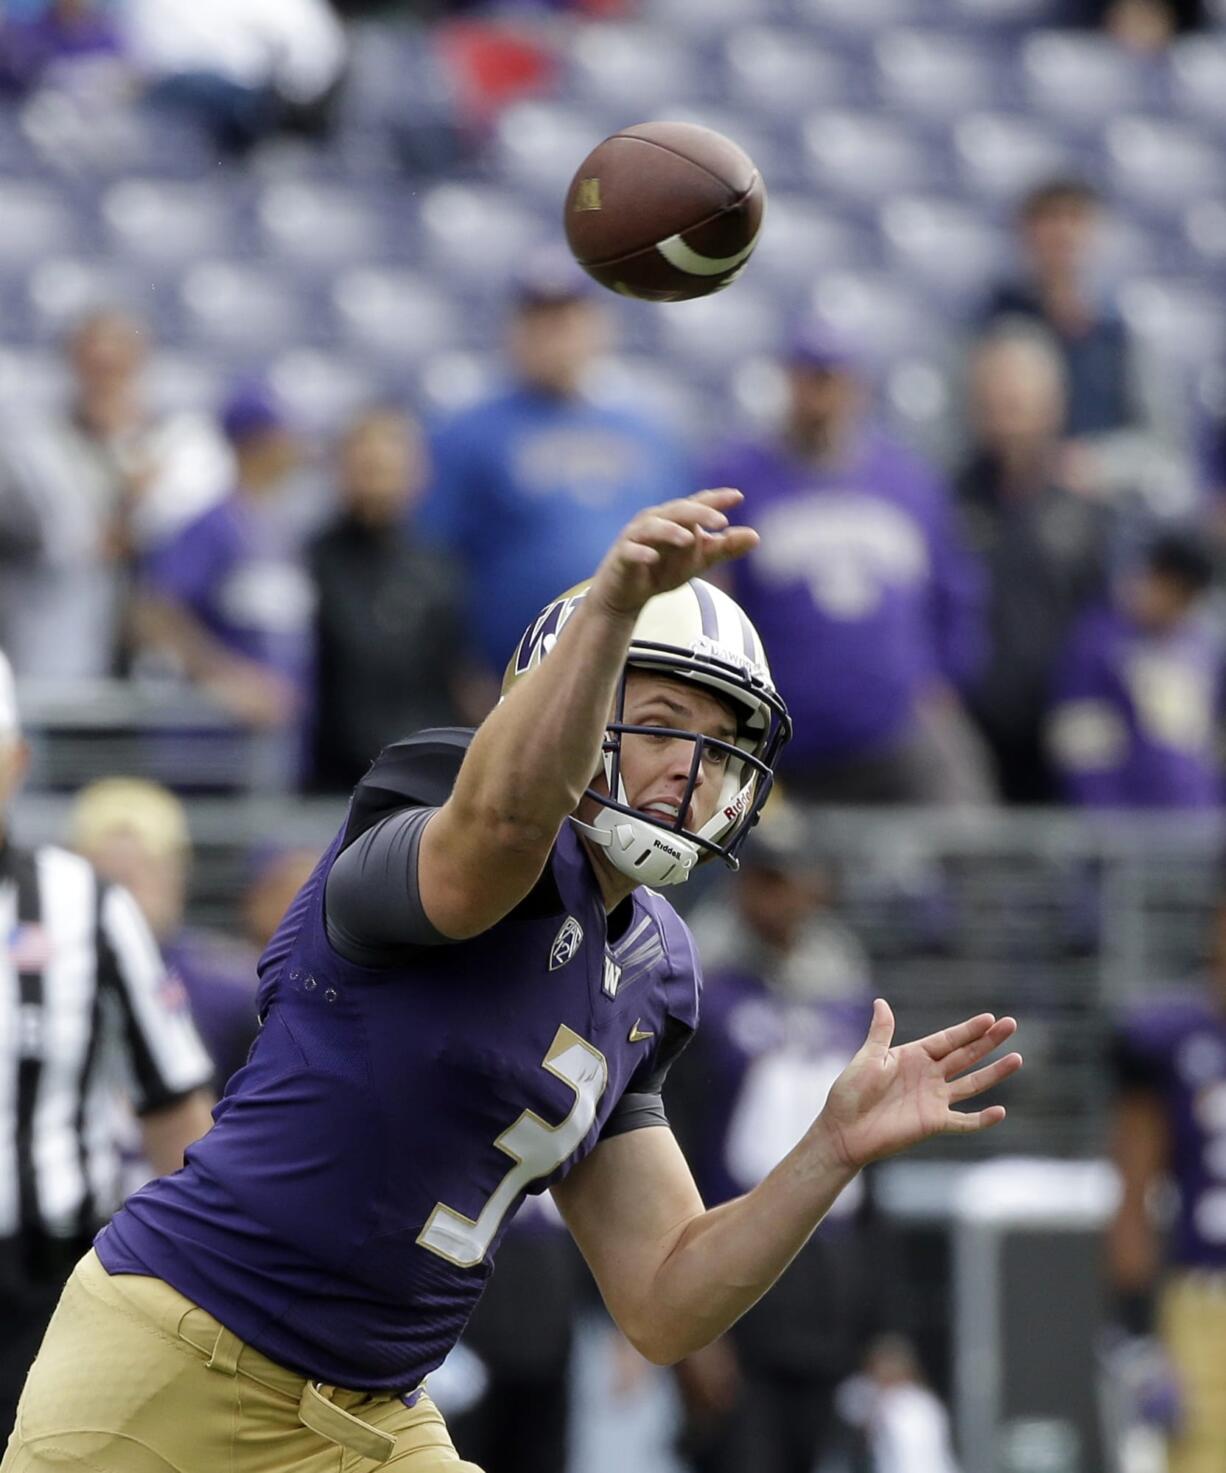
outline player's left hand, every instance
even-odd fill
[[[992,1105],[973,1113],[952,1108],[1013,1075],[1022,1065],[1022,1056],[1013,1052],[972,1073],[963,1075],[1016,1032],[1016,1020],[985,1013],[907,1045],[891,1046],[895,1023],[892,1011],[885,1001],[877,998],[867,1039],[836,1081],[813,1127],[825,1152],[841,1167],[857,1169],[939,1134],[977,1132],[1004,1120],[1004,1106]]]

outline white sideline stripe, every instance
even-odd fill
[[[713,258],[702,255],[687,244],[679,233],[657,243],[656,248],[669,264],[686,273],[699,276],[714,276],[722,274],[744,263],[753,251],[761,231],[761,227],[748,244],[735,254],[722,258]]]

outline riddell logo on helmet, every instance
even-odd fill
[[[655,847],[660,851],[678,863],[682,862],[682,855],[676,848],[663,840],[657,838],[655,842]]]
[[[730,804],[726,805],[723,810],[724,817],[730,821],[741,817],[748,807],[752,797],[753,789],[753,784],[751,783],[743,787]]]

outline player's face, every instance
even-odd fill
[[[738,732],[733,710],[712,693],[670,678],[632,672],[627,679],[624,717],[625,723],[696,732],[733,743]],[[629,805],[657,815],[666,822],[674,821],[689,780],[694,744],[684,737],[652,736],[627,734],[622,737],[620,771]],[[716,812],[729,755],[710,749],[706,750],[684,825],[690,831],[699,831]]]

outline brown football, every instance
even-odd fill
[[[757,242],[767,200],[761,175],[748,155],[727,137],[705,127],[681,122],[649,122],[624,129],[600,143],[580,165],[567,192],[564,221],[568,244],[578,263],[600,284],[625,295],[664,303],[694,298],[721,290],[741,273]]]

